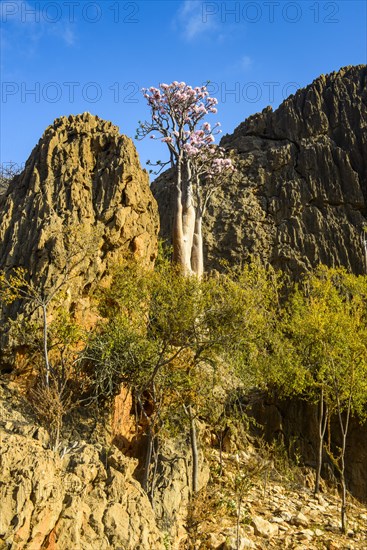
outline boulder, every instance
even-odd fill
[[[269,539],[277,535],[279,530],[278,526],[259,516],[253,516],[251,524],[254,528],[255,535]]]

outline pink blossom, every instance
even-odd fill
[[[174,81],[170,84],[162,83],[158,87],[142,88],[142,92],[151,109],[153,124],[146,123],[142,124],[141,137],[147,135],[153,130],[159,133],[162,142],[168,144],[172,152],[172,146],[177,152],[182,151],[199,170],[201,175],[205,173],[207,177],[213,178],[225,171],[230,171],[234,169],[230,159],[226,159],[224,150],[213,145],[215,140],[214,136],[220,132],[218,122],[214,126],[203,120],[207,114],[217,114],[218,99],[210,97],[206,86],[200,86],[192,87],[183,82]],[[151,139],[157,139],[155,135],[150,135]]]

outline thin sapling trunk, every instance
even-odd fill
[[[198,457],[197,436],[195,420],[191,405],[185,406],[184,407],[185,412],[189,420],[190,430],[190,440],[192,459],[192,495],[196,494],[198,490]]]
[[[48,352],[48,334],[47,311],[47,305],[44,303],[42,303],[43,323],[43,344],[45,363],[45,377],[46,387],[50,387],[49,386],[50,366]]]
[[[325,402],[324,397],[324,393],[323,388],[321,388],[319,401],[318,420],[318,447],[317,454],[316,473],[316,477],[314,493],[316,496],[319,492],[321,474],[323,451],[324,443],[324,439],[326,431],[328,416],[328,408]]]

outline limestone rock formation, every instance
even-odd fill
[[[190,501],[192,486],[192,453],[187,441],[187,434],[183,433],[172,438],[167,437],[161,441],[155,469],[154,480],[150,482],[149,494],[158,528],[174,543],[174,547],[179,548],[187,538],[186,524]],[[139,465],[136,469],[134,475],[138,480],[143,478],[146,453],[146,438],[138,435],[136,431],[136,422],[131,413],[133,406],[131,394],[123,385],[119,395],[115,397],[113,406],[110,438],[113,445],[124,452],[139,458]],[[209,478],[209,468],[204,456],[203,450],[199,448],[198,457],[198,486],[199,490],[207,485]],[[204,430],[204,426],[197,425],[198,432]]]
[[[32,422],[32,418],[23,410],[15,395],[5,387],[0,386],[0,432],[1,442],[0,457],[1,465],[0,488],[1,505],[0,524],[0,548],[25,549],[57,549],[90,550],[111,548],[129,550],[153,548],[159,550],[165,547],[148,498],[132,475],[138,460],[126,457],[115,447],[109,451],[101,445],[92,445],[82,440],[64,450],[61,455],[48,449],[48,435],[44,430]]]
[[[175,440],[166,440],[162,446],[162,451],[158,458],[157,477],[153,499],[153,507],[157,523],[162,532],[169,533],[171,541],[176,541],[173,547],[182,548],[187,542],[187,520],[192,488],[192,454],[184,437],[176,437]],[[200,449],[198,455],[198,487],[199,491],[207,486],[210,476],[209,467],[204,458],[204,450]]]
[[[0,494],[1,502],[0,525],[0,548],[16,550],[100,550],[156,550],[189,548],[234,550],[238,548],[299,548],[310,550],[324,548],[364,550],[367,534],[367,509],[356,501],[349,503],[349,529],[346,535],[341,534],[339,528],[340,504],[338,495],[322,483],[322,493],[315,498],[311,490],[314,480],[312,472],[298,473],[302,480],[302,485],[298,484],[294,473],[281,470],[269,460],[269,455],[262,457],[249,439],[245,449],[237,449],[238,438],[234,437],[234,449],[230,452],[209,446],[207,451],[212,473],[212,481],[200,495],[191,520],[192,543],[185,544],[182,535],[189,528],[187,518],[174,516],[176,506],[185,495],[180,484],[186,469],[183,465],[178,473],[179,461],[165,453],[165,464],[160,472],[154,509],[133,475],[138,460],[126,456],[102,438],[97,442],[86,429],[85,437],[70,443],[58,453],[49,449],[49,437],[45,430],[37,425],[28,406],[20,396],[0,382]],[[237,524],[237,499],[234,487],[240,469],[246,481],[241,506],[241,522]],[[222,475],[213,475],[218,469],[222,463]],[[178,521],[175,526],[170,523],[171,519]]]
[[[110,123],[88,113],[76,116],[62,117],[49,126],[29,157],[23,172],[12,180],[5,194],[0,195],[0,270],[10,270],[14,267],[24,267],[28,276],[44,295],[50,294],[61,285],[67,293],[65,301],[69,308],[75,310],[87,325],[90,312],[88,296],[97,282],[103,279],[110,265],[129,250],[149,262],[155,258],[157,246],[158,216],[156,203],[150,191],[148,173],[141,168],[135,148],[131,140],[118,132],[118,128]],[[3,319],[8,316],[15,317],[25,306],[18,302],[3,313]]]
[[[260,394],[252,396],[252,413],[259,424],[263,426],[265,439],[269,441],[276,439],[285,441],[289,449],[296,440],[297,453],[299,452],[305,464],[316,469],[317,450],[314,442],[318,439],[317,426],[317,416],[318,412],[317,405],[313,405],[297,399],[283,400]],[[366,475],[367,453],[367,423],[361,425],[356,418],[352,418],[349,427],[346,453],[347,457],[345,471],[348,489],[354,496],[362,501],[367,503],[367,479]],[[322,473],[325,479],[336,479],[338,474],[332,462],[324,451]],[[333,417],[331,421],[331,428],[333,435],[333,445],[334,453],[342,444],[340,432],[337,418]]]
[[[144,438],[138,433],[135,419],[131,415],[132,395],[124,386],[114,400],[111,415],[106,414],[104,425],[97,430],[70,420],[70,426],[63,425],[62,444],[57,451],[51,450],[50,438],[30,410],[24,410],[24,402],[4,386],[0,391],[0,427],[1,451],[0,498],[2,502],[0,518],[0,548],[89,549],[159,549],[164,547],[164,536],[177,543],[186,537],[185,523],[190,495],[191,454],[184,437],[180,448],[174,441],[166,441],[158,457],[153,506],[138,480],[144,449]],[[136,151],[130,139],[120,135],[118,129],[110,123],[87,114],[60,118],[48,128],[31,155],[22,174],[15,177],[0,195],[0,269],[11,272],[12,267],[25,267],[26,275],[44,297],[50,296],[59,288],[64,304],[87,326],[93,324],[92,296],[98,283],[109,284],[109,266],[130,251],[150,265],[157,252],[158,208],[150,189],[147,172],[141,169]],[[19,300],[2,310],[2,320],[20,315],[28,319],[38,314],[34,304]],[[3,364],[15,355],[9,333],[5,333],[1,350]],[[199,452],[199,487],[207,483],[208,471]],[[4,380],[16,379],[15,387],[23,386],[25,376],[4,376]],[[53,308],[52,301],[47,312],[52,322]],[[92,414],[89,409],[84,411],[87,416]]]
[[[367,201],[367,66],[345,67],[336,73],[320,76],[311,84],[287,99],[273,112],[270,107],[244,121],[233,133],[222,138],[221,145],[229,150],[235,150],[240,158],[240,173],[226,189],[222,189],[213,199],[204,226],[206,266],[218,268],[220,259],[225,258],[232,262],[237,262],[251,254],[259,255],[265,260],[296,275],[318,264],[341,265],[358,273],[365,273],[367,268],[361,237],[366,219]],[[154,183],[153,192],[158,201],[162,223],[161,235],[170,238],[171,226],[168,209],[170,199],[166,192],[170,177],[166,174]]]

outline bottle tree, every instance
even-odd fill
[[[220,124],[216,123],[213,127],[203,119],[209,114],[217,113],[217,99],[210,97],[206,86],[192,87],[183,82],[174,81],[170,84],[160,84],[158,88],[152,87],[142,90],[151,111],[151,120],[139,123],[136,139],[141,139],[149,135],[153,139],[159,139],[167,145],[170,157],[167,162],[157,161],[160,168],[170,165],[174,168],[175,188],[173,235],[173,259],[185,274],[195,273],[199,277],[204,273],[202,223],[206,208],[213,193],[234,169],[231,159],[226,158],[224,149],[214,145],[215,135],[219,133]]]

